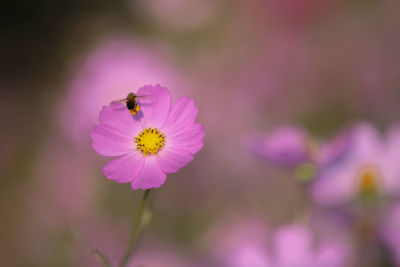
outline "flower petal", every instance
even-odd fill
[[[387,139],[385,152],[383,156],[379,157],[380,161],[382,175],[384,179],[381,182],[383,187],[387,194],[398,195],[400,188],[400,141],[400,124],[396,124],[391,126],[386,135]]]
[[[165,147],[159,154],[159,161],[161,169],[166,173],[174,173],[178,171],[178,170],[186,165],[193,160],[193,154],[191,153],[187,150],[178,149],[169,147]]]
[[[145,158],[143,166],[137,178],[132,181],[131,186],[133,190],[141,189],[145,190],[147,189],[160,187],[166,180],[166,175],[161,169],[158,161],[158,157],[153,156],[149,156]]]
[[[364,158],[369,159],[378,153],[382,153],[384,149],[384,143],[382,137],[378,131],[372,124],[365,122],[360,122],[355,124],[353,129],[354,143],[351,150],[349,157],[352,158]]]
[[[135,179],[138,175],[141,170],[144,163],[144,157],[138,151],[134,150],[132,152],[121,157],[113,160],[106,164],[103,170],[103,174],[109,179],[114,180],[120,183],[126,183],[131,181]]]
[[[156,127],[161,128],[164,124],[167,119],[170,112],[171,102],[171,96],[167,88],[158,85],[154,86],[145,86],[140,88],[137,93],[140,96],[150,96],[139,100],[140,109],[143,115],[142,120],[144,127]]]
[[[183,97],[176,103],[172,106],[171,112],[166,122],[163,130],[166,134],[170,135],[174,135],[181,134],[192,126],[195,120],[198,111],[197,107],[195,107],[193,99],[187,97]]]
[[[321,167],[325,167],[331,164],[336,163],[347,155],[351,150],[351,148],[355,141],[354,140],[353,131],[346,129],[340,133],[330,141],[322,145],[320,149],[319,157],[317,158],[317,162]]]
[[[191,126],[188,130],[176,136],[171,136],[167,135],[167,145],[174,149],[181,150],[186,150],[193,154],[197,153],[203,146],[203,140],[205,135],[204,128],[201,124],[197,123]]]
[[[359,165],[356,161],[355,163],[339,164],[335,165],[335,166],[321,172],[313,185],[312,190],[313,196],[318,203],[324,205],[337,205],[345,203],[351,200],[354,195],[356,188],[356,179]]]
[[[301,164],[311,160],[307,142],[311,139],[308,132],[301,128],[293,125],[282,125],[277,127],[266,136],[254,136],[250,146],[251,150],[257,155],[266,160],[275,164],[287,167],[296,167]]]
[[[118,130],[106,125],[96,125],[93,130],[91,134],[92,140],[92,146],[95,151],[100,154],[106,156],[118,156],[126,154],[135,149],[135,144],[133,138],[129,136]]]
[[[102,125],[107,125],[118,130],[123,133],[130,136],[135,136],[142,129],[142,125],[137,121],[133,117],[129,112],[125,105],[119,104],[113,104],[109,106],[104,106],[100,113],[99,120]]]
[[[344,246],[337,242],[331,242],[327,243],[321,244],[319,248],[317,249],[314,261],[313,266],[318,267],[336,267],[345,266],[347,256],[346,254],[346,250]]]
[[[388,157],[398,160],[400,157],[400,124],[396,124],[389,129],[386,135],[387,135],[387,151]]]
[[[311,234],[309,230],[301,226],[295,225],[290,225],[282,227],[278,230],[275,236],[274,242],[277,262],[276,263],[277,266],[311,266],[312,254],[312,241]]]

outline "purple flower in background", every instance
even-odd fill
[[[69,89],[64,102],[61,106],[61,117],[60,122],[64,132],[75,142],[86,144],[92,125],[97,122],[98,111],[103,106],[108,104],[113,100],[120,99],[128,95],[129,92],[135,92],[138,88],[144,84],[154,84],[159,83],[171,88],[179,89],[183,87],[188,88],[186,83],[168,55],[161,49],[155,45],[119,36],[112,36],[99,43],[99,44],[83,61],[81,65],[77,69],[72,81],[69,85]]]
[[[296,169],[298,179],[304,181],[308,181],[314,178],[316,173],[322,168],[333,163],[342,157],[347,152],[351,145],[352,141],[352,135],[348,132],[344,132],[335,137],[330,142],[321,142],[314,137],[302,128],[290,125],[282,125],[277,127],[265,136],[260,136],[253,137],[250,143],[250,148],[254,153],[267,161],[280,166]]]
[[[350,150],[353,143],[354,137],[352,131],[346,130],[336,135],[332,140],[323,143],[319,146],[318,151],[318,157],[316,158],[316,162],[320,168],[326,167],[334,163],[344,157],[349,150]]]
[[[321,242],[316,246],[314,246],[314,236],[310,229],[300,225],[287,225],[289,226],[284,226],[277,230],[274,236],[273,241],[274,257],[271,266],[288,267],[334,267],[345,266],[347,257],[345,247],[337,241],[325,241]]]
[[[96,125],[92,132],[93,148],[100,154],[105,156],[120,157],[111,161],[102,169],[105,176],[120,183],[126,183],[130,182],[133,189],[147,189],[161,186],[166,181],[166,173],[174,173],[193,160],[193,156],[202,148],[204,135],[203,125],[195,122],[197,110],[192,99],[183,97],[171,107],[171,97],[167,88],[158,86],[145,86],[139,89],[137,94],[147,96],[151,99],[146,103],[140,104],[141,112],[136,116],[132,116],[124,104],[103,107],[99,117],[100,125]]]
[[[321,171],[317,178],[313,187],[313,193],[315,200],[322,204],[330,205],[343,204],[362,196],[368,196],[368,197],[381,195],[394,196],[399,192],[400,187],[400,132],[399,127],[394,127],[388,131],[385,141],[378,131],[371,125],[367,123],[357,123],[351,128],[353,139],[351,147],[345,157],[335,163],[328,166]]]
[[[266,136],[264,137],[259,136],[254,138],[250,145],[254,153],[268,161],[279,165],[292,167],[311,160],[310,158],[308,145],[306,140],[309,139],[309,134],[301,128],[289,125],[283,125],[278,127],[277,127]]]
[[[267,266],[269,261],[266,249],[266,242],[268,238],[268,231],[262,222],[256,219],[238,217],[240,218],[232,218],[225,222],[219,224],[211,229],[208,236],[207,248],[213,247],[211,252],[217,262],[211,265],[218,266],[227,266],[231,267],[250,266],[258,267],[259,266]]]
[[[343,155],[349,148],[353,137],[348,132],[344,132],[335,137],[331,141],[322,143],[302,128],[290,125],[282,125],[277,127],[267,135],[254,137],[250,145],[253,152],[268,161],[275,164],[288,167],[296,167],[301,164],[306,163],[311,163],[319,166],[323,166],[332,163]]]
[[[347,258],[347,253],[344,246],[339,241],[322,241],[315,244],[314,236],[310,229],[301,225],[287,225],[280,228],[273,234],[271,238],[266,238],[265,231],[262,231],[252,224],[244,225],[244,229],[240,228],[231,228],[229,237],[223,234],[220,247],[217,250],[225,263],[223,266],[236,267],[245,267],[249,266],[260,267],[336,267],[345,266]]]

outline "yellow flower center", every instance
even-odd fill
[[[157,129],[155,128],[147,128],[138,134],[138,135],[135,139],[136,144],[137,146],[137,150],[138,150],[146,156],[151,155],[157,155],[158,152],[164,147],[165,141],[165,135]]]
[[[380,176],[378,171],[375,167],[367,166],[363,168],[362,169],[360,173],[359,188],[361,194],[364,195],[373,195],[378,192],[377,191],[379,186],[379,178]]]

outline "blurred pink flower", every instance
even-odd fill
[[[316,247],[313,246],[314,238],[311,230],[303,226],[297,225],[289,225],[280,228],[275,234],[273,241],[275,256],[275,263],[271,266],[294,267],[296,266],[301,267],[334,267],[345,266],[346,262],[346,255],[345,248],[339,242],[331,241],[320,242]]]
[[[366,123],[358,123],[351,128],[353,137],[351,147],[345,157],[335,163],[328,166],[322,170],[313,187],[313,193],[315,200],[322,204],[327,205],[342,204],[355,199],[360,196],[372,196],[380,195],[393,196],[399,192],[400,186],[400,127],[394,127],[389,130],[385,141],[373,125]]]
[[[258,267],[259,266],[269,266],[266,265],[269,261],[266,251],[266,241],[268,237],[268,231],[263,223],[257,219],[249,218],[232,218],[219,224],[211,230],[207,236],[206,245],[208,249],[211,246],[216,261],[215,266],[227,266],[231,267],[250,266]]]
[[[188,87],[178,70],[174,65],[168,54],[164,53],[165,49],[161,49],[157,45],[136,40],[132,40],[119,36],[111,36],[99,44],[83,61],[82,66],[78,66],[77,70],[72,81],[69,85],[69,89],[61,105],[61,127],[68,137],[78,144],[88,144],[87,139],[92,126],[97,120],[97,112],[102,106],[107,105],[114,100],[121,99],[127,96],[129,92],[136,92],[137,89],[144,84],[149,84],[160,83],[170,88],[173,88],[178,90],[184,86]]]
[[[96,125],[92,132],[93,148],[100,154],[106,156],[121,156],[110,162],[102,169],[105,176],[120,183],[130,182],[133,189],[147,189],[161,186],[166,181],[166,173],[174,173],[193,160],[193,156],[202,148],[204,135],[203,125],[195,122],[197,110],[192,99],[183,97],[171,107],[171,96],[167,88],[158,86],[144,86],[138,90],[138,95],[147,95],[151,100],[147,103],[140,103],[141,110],[138,115],[133,117],[124,105],[105,106],[100,114],[100,125]]]
[[[309,137],[308,133],[301,128],[289,125],[284,125],[277,127],[266,136],[264,137],[256,137],[250,144],[251,148],[255,154],[275,164],[292,167],[310,160],[310,156],[308,152],[307,141]]]
[[[320,168],[322,168],[334,163],[339,160],[346,155],[346,153],[350,150],[353,143],[354,138],[352,131],[344,130],[336,135],[329,141],[323,143],[319,146],[318,151],[318,156],[316,161]]]
[[[296,167],[304,163],[309,163],[313,164],[317,167],[321,167],[335,161],[343,155],[348,149],[352,140],[351,135],[345,132],[332,139],[331,141],[322,143],[303,128],[291,125],[282,125],[277,127],[265,136],[254,136],[250,142],[250,148],[255,154],[268,161],[275,164],[287,167]]]
[[[345,266],[347,254],[343,245],[337,241],[321,241],[315,247],[313,234],[309,228],[299,225],[287,225],[280,228],[273,234],[272,238],[266,238],[266,230],[261,230],[258,224],[253,222],[248,224],[236,225],[236,227],[229,228],[229,232],[223,231],[219,242],[219,246],[216,251],[220,253],[217,257],[223,257],[220,261],[226,264],[222,266],[237,267],[245,267],[249,266],[260,267],[333,267]]]

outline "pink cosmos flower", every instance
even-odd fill
[[[399,193],[400,185],[400,127],[392,127],[388,132],[385,141],[377,130],[371,124],[365,123],[358,123],[352,127],[353,142],[349,151],[344,158],[322,170],[317,178],[313,187],[313,193],[315,200],[324,205],[330,205],[343,204],[355,199],[360,196],[375,196],[379,195],[394,196]]]
[[[167,173],[174,173],[193,160],[193,156],[202,148],[204,135],[203,125],[195,122],[197,110],[192,99],[184,97],[172,106],[171,101],[171,96],[167,88],[157,85],[155,86],[145,86],[139,89],[137,95],[146,95],[150,99],[139,103],[141,110],[138,115],[132,116],[124,105],[113,105],[103,107],[99,117],[100,125],[96,125],[91,134],[93,142],[92,146],[100,155],[118,157],[110,162],[103,168],[103,172],[106,177],[121,183],[126,183],[130,182],[133,189],[146,189],[159,187],[165,182]]]
[[[209,249],[212,257],[213,263],[207,266],[227,266],[231,267],[236,266],[256,266],[265,266],[266,262],[268,262],[266,250],[266,241],[268,237],[268,230],[262,221],[257,218],[239,215],[227,218],[219,222],[213,227],[208,232],[205,236],[205,241],[204,246]]]
[[[350,134],[346,132],[340,134],[328,142],[321,142],[304,129],[293,125],[280,125],[274,129],[268,134],[264,136],[261,135],[254,137],[250,144],[250,149],[257,155],[271,163],[286,167],[297,167],[301,164],[308,163],[321,167],[332,163],[345,154],[349,147],[352,139]]]
[[[300,225],[289,225],[279,228],[275,234],[273,241],[275,255],[274,256],[275,264],[269,266],[292,267],[292,266],[301,267],[334,267],[345,266],[346,262],[346,253],[343,245],[335,241],[325,241],[318,244],[317,246],[313,247],[314,237],[310,229]]]
[[[251,149],[259,156],[272,163],[285,166],[294,166],[309,161],[310,159],[307,146],[308,133],[304,129],[289,125],[283,125],[276,128],[266,136],[255,138],[251,144]]]
[[[338,267],[345,266],[348,257],[345,247],[341,242],[334,240],[323,240],[316,242],[315,237],[311,230],[305,226],[294,224],[282,226],[272,236],[267,237],[265,227],[263,231],[259,224],[255,224],[251,222],[222,230],[223,234],[219,241],[215,250],[218,253],[217,258],[224,263],[218,266],[239,267],[245,267],[249,266],[260,267]]]

